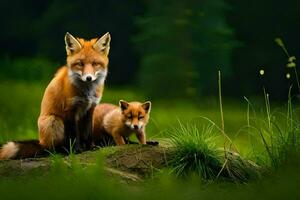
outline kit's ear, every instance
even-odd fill
[[[119,103],[119,105],[122,111],[126,110],[128,108],[129,104],[129,103],[123,100],[120,100]]]
[[[145,113],[149,113],[151,109],[151,102],[149,101],[147,101],[143,103],[142,105],[143,109],[147,112]]]
[[[82,46],[78,40],[73,36],[69,33],[67,32],[65,36],[65,43],[66,47],[67,55],[70,55],[77,52],[81,50]]]
[[[111,37],[109,32],[108,32],[105,34],[97,40],[93,46],[93,48],[97,51],[106,55],[108,55],[109,54],[110,46]]]

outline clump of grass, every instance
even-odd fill
[[[172,172],[177,176],[181,177],[185,177],[194,173],[195,173],[204,179],[215,179],[220,169],[220,152],[216,145],[216,137],[213,133],[213,127],[211,126],[204,128],[201,133],[196,126],[189,125],[185,126],[179,123],[179,127],[174,129],[174,131],[170,135],[171,143],[174,148],[173,156],[169,164],[172,166]]]
[[[171,167],[171,172],[178,177],[187,177],[193,174],[195,174],[205,181],[224,180],[235,182],[245,182],[259,175],[258,166],[253,162],[244,159],[237,153],[229,150],[225,150],[217,146],[218,138],[214,132],[214,124],[204,128],[200,131],[196,126],[190,125],[185,126],[179,123],[179,128],[174,129],[174,130],[170,136],[172,145],[174,148],[172,157],[169,163]]]
[[[291,97],[292,85],[289,89],[286,109],[286,113],[282,112],[276,112],[271,109],[270,97],[266,90],[264,86],[263,88],[265,104],[265,110],[264,108],[265,117],[261,118],[257,117],[254,107],[249,100],[245,98],[248,104],[247,111],[247,126],[249,134],[254,135],[258,135],[262,145],[263,149],[256,150],[259,145],[257,144],[252,147],[253,152],[260,156],[256,158],[256,161],[261,164],[262,167],[268,171],[278,170],[288,163],[292,156],[294,156],[300,153],[300,129],[298,116],[293,107],[292,102],[292,95]],[[250,117],[250,107],[251,105],[251,110],[254,116]],[[250,125],[250,118],[252,119]]]
[[[204,180],[224,179],[236,182],[244,182],[254,177],[258,177],[260,175],[258,165],[251,161],[243,159],[239,154],[237,149],[231,140],[226,134],[225,131],[223,110],[221,86],[221,73],[219,70],[218,76],[219,94],[219,98],[221,121],[221,128],[217,126],[214,122],[208,119],[211,125],[201,131],[195,126],[190,125],[184,126],[179,122],[179,128],[175,129],[170,136],[172,145],[175,149],[170,163],[172,167],[172,172],[177,176],[181,176],[185,177],[193,173],[195,173],[200,176]],[[218,131],[222,133],[224,141],[223,149],[218,148],[216,145],[217,141],[216,136],[213,131],[216,126]],[[228,141],[230,146],[225,145]],[[250,123],[248,119],[248,125]]]
[[[258,126],[258,131],[262,140],[267,155],[270,162],[270,166],[274,169],[278,169],[281,166],[287,162],[291,154],[299,153],[300,143],[300,135],[299,122],[294,117],[294,113],[292,104],[291,91],[292,87],[290,87],[288,95],[287,111],[286,115],[283,115],[283,119],[281,124],[277,118],[271,114],[269,101],[267,98],[268,104],[266,104],[266,109],[270,111],[267,114],[267,122],[268,126]],[[282,122],[286,121],[286,123]]]

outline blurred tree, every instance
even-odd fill
[[[257,94],[261,93],[262,82],[258,72],[262,67],[265,71],[264,82],[267,89],[273,97],[286,98],[286,90],[295,78],[291,72],[291,79],[286,80],[286,74],[290,69],[285,67],[287,59],[281,49],[275,44],[274,39],[279,36],[284,40],[289,52],[299,59],[300,55],[299,40],[300,29],[296,29],[300,18],[299,11],[300,1],[294,0],[254,0],[250,1],[230,0],[189,0],[183,1],[165,0],[139,1],[129,0],[125,1],[113,0],[90,0],[80,1],[66,0],[62,1],[56,0],[37,1],[33,0],[10,0],[0,2],[0,18],[1,22],[0,41],[1,45],[0,54],[1,77],[15,79],[12,75],[18,72],[20,79],[36,79],[39,73],[31,72],[37,69],[44,73],[42,77],[49,80],[58,66],[65,63],[65,53],[63,37],[66,31],[85,38],[97,37],[108,31],[112,33],[112,45],[110,57],[109,85],[121,85],[125,84],[140,85],[146,93],[160,97],[167,96],[193,96],[201,94],[216,94],[217,71],[222,69],[224,94],[235,96]],[[230,27],[235,27],[235,38],[242,43],[231,53],[236,44]]]
[[[26,1],[14,0],[8,1],[0,1],[0,6],[1,10],[0,15],[1,25],[0,38],[1,46],[0,51],[0,55],[11,56],[15,57],[20,56],[31,56],[37,53],[37,45],[40,39],[38,36],[38,32],[34,29],[34,27],[37,21],[43,14],[50,2],[44,1],[38,1],[30,0]]]
[[[187,97],[210,93],[216,93],[214,89],[217,83],[217,71],[220,69],[226,75],[230,74],[230,55],[235,43],[231,29],[228,26],[225,19],[226,6],[223,0],[196,1],[194,0],[180,1],[164,0],[166,1],[155,0],[147,5],[147,10],[144,16],[138,18],[137,23],[141,30],[138,35],[134,37],[141,53],[141,65],[139,71],[139,79],[140,85],[146,93],[152,96],[161,97],[165,96],[172,97]]]
[[[71,32],[74,36],[82,37],[88,39],[95,37],[99,37],[106,32],[110,32],[112,36],[111,50],[110,55],[110,74],[108,77],[110,84],[132,84],[138,58],[133,51],[133,44],[130,38],[132,34],[136,34],[136,29],[133,23],[134,16],[141,14],[144,9],[143,3],[132,0],[123,1],[113,0],[108,1],[104,0],[90,0],[80,1],[66,0],[62,1],[58,0],[39,1],[29,0],[13,0],[9,1],[0,1],[1,12],[0,17],[2,28],[0,34],[0,41],[1,45],[0,54],[0,63],[18,63],[16,62],[6,62],[10,60],[28,57],[34,58],[39,57],[46,58],[61,65],[65,63],[65,59],[64,36],[67,31]],[[8,66],[1,72],[7,74],[9,78],[16,78],[7,73],[13,71],[14,67]],[[29,71],[30,69],[19,69],[23,66],[16,65],[17,71]],[[58,66],[52,66],[52,70],[44,70],[48,72],[55,70]],[[53,75],[54,74],[48,74],[48,79]],[[25,73],[22,79],[27,79]],[[37,62],[31,63],[40,63],[40,58]],[[44,67],[49,66],[46,62]],[[7,71],[8,67],[12,69]],[[24,67],[28,67],[27,63]],[[35,69],[36,66],[31,69]]]

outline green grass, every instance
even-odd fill
[[[0,103],[1,107],[0,112],[0,144],[10,140],[20,140],[38,138],[37,123],[37,119],[39,115],[40,105],[44,90],[48,83],[41,83],[5,81],[0,83]],[[217,98],[208,98],[197,101],[192,101],[172,99],[152,102],[152,107],[150,121],[147,127],[147,135],[149,139],[154,139],[167,137],[169,131],[173,128],[178,126],[178,119],[184,124],[189,123],[201,128],[209,124],[208,119],[212,120],[217,125],[221,126],[219,107],[219,103]],[[264,127],[266,123],[262,120],[266,118],[262,101],[253,101],[249,112],[247,112],[248,103],[243,99],[237,100],[224,99],[223,103],[224,121],[226,134],[229,135],[235,144],[243,154],[253,154],[251,146],[255,144],[256,149],[263,149],[264,146],[259,137],[259,132],[253,130],[252,124],[260,127]],[[112,88],[106,87],[104,93],[102,102],[107,102],[117,104],[120,99],[131,101],[136,100],[141,101],[152,100],[144,96],[138,91],[133,88]],[[279,107],[279,109],[273,109],[271,115],[279,121],[284,121],[282,116],[286,114],[286,107]],[[294,109],[294,120],[299,122],[299,109]]]
[[[0,82],[0,103],[1,107],[0,112],[0,144],[8,140],[30,139],[38,137],[37,126],[37,119],[39,115],[41,100],[47,83],[36,83],[20,82],[7,81],[3,82]],[[152,102],[152,107],[150,121],[147,127],[147,134],[149,138],[156,138],[165,137],[168,130],[178,124],[177,119],[181,119],[182,123],[190,122],[199,125],[207,122],[201,116],[205,116],[219,123],[219,117],[218,104],[215,99],[205,99],[200,102],[191,102],[183,100],[157,101]],[[232,135],[237,132],[239,128],[245,124],[246,118],[244,113],[245,105],[241,104],[237,104],[230,100],[224,107],[224,113],[229,113],[228,118],[225,114],[225,122],[227,126],[228,133]],[[119,100],[122,99],[130,101],[136,100],[141,101],[152,100],[149,98],[145,97],[133,88],[110,88],[108,86],[105,90],[102,102],[109,102],[117,105]]]
[[[24,139],[37,138],[37,118],[39,114],[40,106],[41,98],[42,100],[43,91],[47,86],[36,83],[30,83],[24,82],[16,83],[11,81],[9,82],[0,82],[0,90],[1,94],[0,101],[1,108],[0,115],[0,132],[1,130],[0,139],[1,143],[10,139]]]
[[[243,157],[236,151],[234,151],[229,148],[224,148],[220,142],[222,137],[217,137],[223,134],[221,130],[216,128],[215,124],[212,124],[199,130],[199,128],[189,124],[185,126],[179,123],[179,127],[173,130],[170,135],[171,140],[171,144],[173,148],[172,155],[170,162],[171,172],[177,177],[189,178],[191,175],[195,175],[201,178],[204,182],[218,180],[223,181],[227,181],[239,183],[257,179],[261,176],[261,167],[254,163],[257,161],[249,161]]]
[[[258,121],[254,121],[253,125],[249,127],[253,128],[253,132],[257,132],[264,146],[267,157],[270,167],[276,169],[285,164],[288,160],[290,154],[295,154],[299,153],[300,142],[299,138],[300,134],[299,119],[299,110],[295,109],[292,104],[291,91],[291,87],[288,94],[288,99],[285,113],[280,112],[278,113],[271,113],[271,106],[269,100],[269,96],[264,90],[266,106],[266,116],[264,120]]]
[[[225,132],[233,141],[241,156],[237,159],[231,155],[224,156],[219,149],[223,147],[223,141],[222,134],[217,126],[221,126],[218,98],[207,98],[198,101],[174,100],[154,101],[151,113],[151,119],[147,129],[148,138],[161,138],[170,137],[177,152],[171,165],[174,173],[169,174],[162,171],[152,180],[148,180],[143,183],[131,185],[119,184],[103,174],[103,163],[101,159],[106,153],[115,150],[107,148],[99,152],[99,160],[96,165],[83,167],[74,161],[66,165],[60,157],[52,156],[53,166],[47,175],[31,174],[27,177],[0,180],[0,198],[17,199],[39,198],[48,199],[142,199],[194,199],[199,197],[213,199],[250,199],[257,198],[270,199],[275,197],[280,198],[294,198],[298,195],[296,186],[300,181],[299,166],[299,155],[295,149],[291,149],[295,154],[291,153],[290,147],[298,147],[300,124],[300,109],[291,106],[291,100],[287,105],[279,107],[272,104],[266,113],[263,101],[254,101],[250,103],[242,99],[238,100],[223,100],[224,126]],[[0,139],[0,143],[10,140],[30,139],[37,138],[37,118],[39,114],[40,104],[46,84],[8,81],[0,83]],[[251,174],[247,169],[245,162],[249,158],[260,165],[275,169],[271,176],[267,176],[259,182],[249,182],[244,185],[238,185],[226,182],[210,183],[203,183],[200,178],[216,180],[222,167],[224,166],[223,177],[233,176],[237,177],[242,174],[242,179],[247,179]],[[105,88],[103,102],[117,103],[119,99],[145,101],[150,99],[131,88]],[[216,164],[219,170],[212,171]],[[184,179],[174,178],[183,175]],[[274,151],[268,154],[268,148]]]
[[[187,177],[194,173],[199,176],[206,180],[212,179],[212,180],[216,178],[221,168],[222,163],[220,162],[221,153],[216,144],[217,144],[216,133],[214,135],[214,126],[208,126],[207,128],[203,128],[201,133],[198,128],[192,125],[183,126],[179,121],[180,125],[179,128],[174,128],[170,133],[171,143],[174,148],[173,155],[170,164],[172,167],[172,171],[177,177],[182,176]]]
[[[61,159],[54,160],[53,166],[47,175],[41,176],[33,176],[22,179],[0,179],[0,195],[1,199],[95,199],[128,199],[132,200],[139,199],[170,199],[174,200],[181,199],[229,199],[233,200],[238,199],[296,199],[300,197],[298,190],[300,178],[299,167],[299,157],[291,157],[291,163],[279,171],[271,177],[266,178],[260,182],[253,182],[246,184],[238,185],[230,183],[207,184],[202,182],[196,177],[191,177],[188,179],[178,179],[165,173],[161,174],[159,179],[149,180],[143,183],[128,185],[112,181],[110,177],[104,176],[102,168],[103,164],[100,157],[97,165],[91,166],[84,168],[74,163],[70,166],[66,165]]]
[[[38,137],[37,126],[37,119],[39,115],[40,105],[44,90],[48,83],[35,83],[6,81],[0,83],[0,103],[1,107],[0,112],[0,143],[10,140],[30,139]],[[201,128],[209,124],[208,119],[212,120],[216,125],[221,126],[218,98],[207,98],[196,101],[178,100],[174,99],[152,102],[152,107],[150,121],[147,127],[147,137],[153,139],[166,137],[171,129],[178,126],[178,119],[184,124],[189,123]],[[259,138],[260,134],[257,128],[263,128],[262,132],[266,135],[266,123],[265,119],[269,117],[265,115],[265,109],[263,105],[263,101],[256,101],[252,102],[250,108],[248,103],[244,99],[236,100],[225,99],[223,102],[223,107],[225,131],[243,154],[252,153],[252,144],[255,144],[255,149],[263,149],[264,145]],[[120,99],[131,101],[136,100],[141,101],[152,100],[144,96],[138,91],[133,88],[113,88],[106,87],[104,93],[102,102],[107,102],[117,104]],[[280,127],[281,132],[285,131],[286,123],[287,107],[283,106],[272,105],[271,113],[268,115],[272,120],[276,121],[276,125]],[[293,121],[294,124],[300,120],[300,109],[293,107],[293,118],[289,122]]]

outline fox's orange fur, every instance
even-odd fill
[[[99,39],[86,40],[78,38],[74,38],[71,34],[67,33],[65,37],[67,56],[67,61],[66,65],[60,68],[45,90],[41,105],[41,111],[38,120],[39,138],[39,142],[35,141],[27,142],[9,142],[0,149],[0,159],[7,159],[21,157],[30,157],[35,155],[35,153],[44,149],[51,150],[59,146],[68,146],[70,139],[75,141],[76,150],[87,149],[92,145],[92,117],[94,109],[101,99],[109,61],[108,56],[110,45],[110,36],[108,32]],[[25,151],[27,155],[22,155]]]
[[[128,137],[134,132],[140,144],[146,144],[146,135],[145,128],[148,122],[151,108],[151,102],[149,101],[144,103],[136,102],[127,102],[121,100],[119,107],[111,104],[100,104],[96,106],[93,117],[93,136],[96,142],[107,135],[112,136],[114,141],[117,145],[122,145],[126,143]]]

